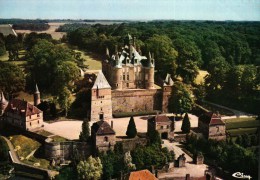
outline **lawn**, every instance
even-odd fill
[[[60,136],[57,135],[50,138],[54,139],[53,140],[53,142],[61,142],[66,141],[68,140]]]
[[[227,119],[226,122],[226,126],[227,130],[231,129],[244,128],[255,128],[260,127],[260,122],[259,120],[255,120],[255,118],[237,118],[235,119]]]
[[[15,148],[18,155],[22,162],[32,165],[39,164],[39,167],[44,168],[48,168],[50,163],[48,160],[42,158],[43,150],[41,148],[41,143],[40,143],[37,141],[27,137],[23,135],[12,135],[14,136],[9,136],[10,141],[11,141]],[[29,156],[35,149],[36,151],[36,152],[30,156]]]
[[[257,128],[239,128],[237,129],[233,129],[227,130],[227,133],[231,135],[232,137],[235,136],[246,134],[256,134],[257,130]]]
[[[102,66],[101,65],[102,58],[96,55],[91,53],[87,53],[83,51],[77,50],[73,50],[76,52],[80,52],[81,54],[81,58],[85,59],[84,60],[84,65],[88,65],[88,69],[93,70],[100,70]]]
[[[235,114],[231,111],[220,107],[215,106],[211,104],[206,103],[208,102],[202,102],[204,103],[200,104],[199,105],[208,110],[212,112],[217,113],[217,112],[221,114],[221,115],[232,116]]]

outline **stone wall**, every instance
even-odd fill
[[[120,143],[122,143],[123,151],[125,152],[134,150],[138,145],[145,146],[147,144],[147,140],[146,138],[142,138],[136,137],[137,138],[130,139],[126,139],[118,141]]]
[[[221,140],[225,140],[226,138],[226,130],[225,125],[210,125],[209,128],[209,139]]]
[[[66,141],[62,142],[53,142],[51,138],[47,138],[45,142],[45,157],[50,160],[54,159],[56,160],[60,158],[64,158],[65,160],[69,160],[75,151],[77,150],[80,155],[91,155],[91,146],[85,142]]]
[[[113,113],[124,112],[137,112],[146,111],[161,110],[162,98],[161,99],[162,95],[161,89],[152,89],[148,90],[144,89],[132,89],[127,90],[122,90],[124,91],[116,90],[112,90],[112,101]]]
[[[114,149],[115,141],[116,138],[115,135],[106,135],[102,136],[96,136],[95,143],[95,145],[99,152],[103,152],[105,151],[112,150]]]

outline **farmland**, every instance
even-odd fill
[[[15,34],[15,33],[10,25],[6,24],[1,25],[0,23],[0,33],[3,33],[4,36],[6,36],[10,34],[16,35]]]
[[[40,31],[36,33],[44,33],[51,34],[52,38],[56,40],[58,40],[63,37],[63,35],[67,34],[64,32],[56,32],[55,30],[59,28],[62,25],[64,25],[64,23],[60,23],[54,22],[56,23],[47,23],[51,26],[50,27],[49,29],[45,31]],[[34,31],[26,30],[16,30],[16,33],[23,33],[28,34]]]

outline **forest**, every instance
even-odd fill
[[[260,22],[214,21],[152,21],[148,22],[138,22],[107,25],[98,24],[90,26],[80,24],[77,29],[73,24],[66,24],[59,29],[67,32],[67,40],[69,44],[74,45],[84,50],[94,52],[100,54],[105,54],[105,49],[107,46],[112,54],[116,45],[122,47],[126,35],[131,34],[136,40],[136,47],[143,55],[147,55],[149,51],[154,54],[157,72],[156,77],[165,77],[166,73],[172,74],[173,78],[181,77],[184,83],[193,85],[200,100],[206,99],[215,102],[245,111],[258,114],[259,113],[260,99],[259,87],[260,81],[260,51],[258,47],[260,43]],[[204,84],[198,85],[194,84],[194,80],[198,74],[198,70],[206,70],[209,74],[206,76]]]

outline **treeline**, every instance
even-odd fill
[[[47,20],[35,19],[36,20],[28,19],[14,19],[16,18],[12,19],[1,19],[0,17],[0,24],[13,24],[28,23],[48,23],[48,22]]]
[[[50,27],[50,25],[46,23],[20,23],[18,24],[13,24],[13,29],[18,30],[24,30],[39,31],[44,31],[49,29]]]
[[[180,53],[186,53],[186,58],[193,60],[194,57],[203,68],[207,68],[209,62],[217,57],[223,57],[230,65],[241,64],[251,64],[260,65],[260,51],[258,47],[260,39],[260,22],[237,22],[185,21],[153,21],[151,22],[125,23],[120,24],[106,25],[97,24],[83,29],[79,29],[68,33],[68,38],[69,42],[80,47],[99,52],[103,51],[104,53],[105,46],[110,46],[111,42],[117,42],[119,45],[123,43],[121,36],[122,37],[129,33],[136,37],[139,41],[140,48],[144,51],[148,39],[152,37],[156,34],[166,36],[171,39],[172,47]],[[72,27],[76,25],[65,25],[69,32],[70,31],[68,27]]]
[[[65,24],[56,29],[56,32],[69,32],[74,31],[79,28],[88,28],[92,25],[84,23],[74,23],[72,24]]]

